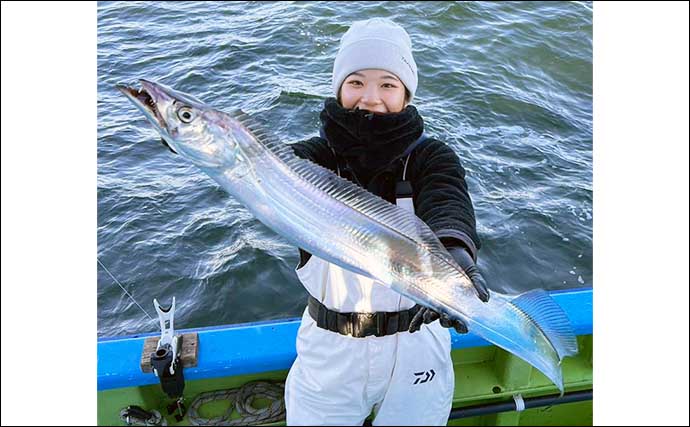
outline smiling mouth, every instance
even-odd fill
[[[143,88],[139,89],[123,85],[118,85],[117,88],[134,102],[141,108],[149,111],[151,115],[155,118],[162,129],[166,129],[165,123],[159,111],[155,101],[146,89]]]

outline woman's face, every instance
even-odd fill
[[[340,101],[342,106],[347,109],[353,109],[357,108],[371,111],[377,113],[395,113],[400,112],[406,107],[406,90],[404,84],[393,74],[384,70],[372,69],[365,69],[350,74],[344,81],[341,87],[340,94]]]

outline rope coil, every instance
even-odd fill
[[[191,425],[204,426],[229,425],[235,426],[242,425],[254,425],[262,423],[270,423],[284,420],[285,416],[284,391],[284,384],[261,381],[254,381],[246,384],[237,389],[218,390],[199,394],[189,408],[187,415]],[[211,418],[204,418],[199,415],[199,408],[204,405],[216,401],[228,401],[231,405],[222,416]],[[262,408],[256,408],[251,405],[256,398],[263,398],[272,401],[268,407]],[[236,410],[240,417],[232,419],[232,414]]]

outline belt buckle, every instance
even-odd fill
[[[376,313],[357,313],[353,317],[352,326],[353,324],[353,337],[364,337],[378,334],[376,318]]]

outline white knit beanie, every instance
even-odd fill
[[[410,103],[415,94],[418,82],[417,67],[412,54],[410,37],[404,29],[389,19],[383,18],[374,18],[364,21],[355,21],[341,39],[340,48],[336,56],[333,71],[333,91],[337,99],[342,82],[353,72],[366,69],[381,69],[395,74],[402,82],[410,93]]]

